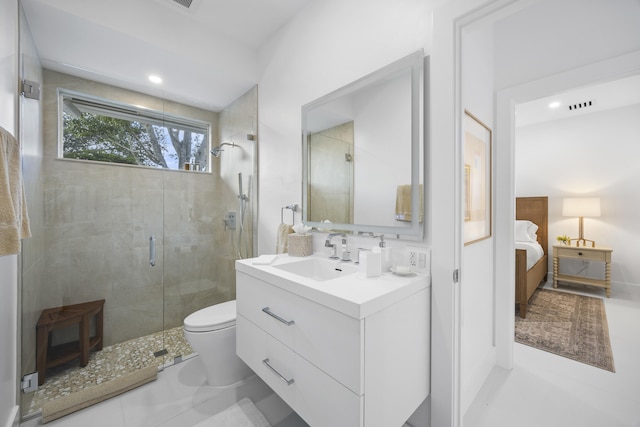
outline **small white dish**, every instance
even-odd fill
[[[321,232],[328,233],[332,231],[332,228],[322,228],[316,227],[317,230]],[[331,225],[332,223],[332,221],[328,220],[324,220],[320,222],[327,224],[327,225]]]
[[[391,269],[392,273],[398,275],[402,276],[406,276],[414,274],[413,268],[409,266],[395,265],[397,266],[392,266]]]

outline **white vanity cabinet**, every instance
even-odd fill
[[[312,427],[337,426],[388,427],[401,426],[429,394],[430,292],[428,275],[400,277],[389,274],[370,280],[355,274],[324,282],[318,282],[278,270],[270,266],[252,265],[250,259],[236,262],[237,292],[237,353],[260,377]],[[296,262],[285,254],[275,262]]]

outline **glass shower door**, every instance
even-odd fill
[[[164,325],[167,356],[166,364],[171,365],[195,354],[183,336],[183,322],[188,315],[204,307],[233,298],[228,287],[224,285],[229,270],[233,270],[233,259],[227,259],[224,268],[220,268],[221,261],[219,257],[225,250],[220,239],[222,217],[216,213],[220,208],[215,184],[216,178],[212,173],[174,173],[166,172],[165,177],[165,190],[164,209],[165,213],[164,242]]]
[[[22,374],[39,371],[40,386],[37,391],[23,394],[23,416],[40,411],[45,403],[104,384],[150,366],[162,366],[163,332],[163,232],[164,184],[161,171],[136,168],[47,159],[45,147],[45,165],[42,194],[29,194],[31,206],[44,206],[32,223],[32,232],[36,238],[24,242],[22,285]],[[91,315],[89,336],[100,343],[92,347],[86,364],[77,354],[85,337],[78,305],[96,303],[104,300],[102,313]],[[38,364],[37,355],[47,362]]]

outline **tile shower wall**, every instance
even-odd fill
[[[220,166],[214,162],[211,173],[192,173],[181,171],[169,171],[57,159],[57,88],[59,87],[181,115],[188,115],[211,123],[212,145],[218,144],[218,114],[51,71],[45,69],[43,91],[43,121],[44,137],[41,172],[34,169],[33,175],[44,177],[41,194],[31,198],[42,205],[41,245],[25,253],[26,272],[23,282],[23,371],[29,372],[35,369],[35,326],[41,309],[105,298],[104,338],[107,345],[181,325],[185,316],[202,307],[235,297],[235,283],[231,280],[235,250],[231,231],[224,230],[223,213],[236,204],[236,186],[230,187],[220,175]],[[157,238],[156,267],[149,266],[149,237],[152,233]],[[59,334],[63,341],[71,340],[76,333],[69,330],[67,335]],[[242,160],[253,164],[253,155]],[[29,263],[41,263],[41,268],[31,267]]]
[[[254,169],[257,141],[247,141],[246,134],[256,134],[257,124],[257,88],[253,88],[219,113],[218,122],[218,142],[212,142],[212,146],[225,142],[237,144],[236,148],[225,146],[219,158],[211,158],[211,165],[215,182],[213,186],[191,179],[191,174],[181,174],[176,178],[165,174],[165,268],[164,279],[165,329],[182,325],[184,318],[198,309],[235,298],[235,261],[238,257],[238,248],[240,244],[243,257],[251,256],[253,244],[254,190]],[[242,242],[238,241],[240,214],[238,194],[238,172],[243,174],[243,192],[249,196],[245,218]],[[223,220],[228,211],[236,211],[238,224],[235,230],[225,228]]]
[[[230,187],[235,197],[238,192],[238,173],[242,173],[243,181],[243,193],[248,197],[247,210],[245,214],[243,238],[239,249],[236,235],[236,256],[240,250],[240,255],[244,258],[251,257],[254,252],[253,242],[255,242],[253,224],[257,222],[257,182],[258,172],[257,167],[258,145],[257,125],[258,119],[257,105],[258,99],[258,88],[255,86],[222,111],[219,118],[220,128],[220,142],[230,142],[236,144],[238,148],[227,148],[220,158],[220,174],[226,185]],[[239,203],[236,197],[235,205],[231,200],[229,205],[239,212]],[[231,269],[231,275],[235,281],[234,269]],[[250,141],[249,136],[250,134],[254,139]]]

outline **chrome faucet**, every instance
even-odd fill
[[[344,262],[351,262],[350,255],[347,245],[347,238],[345,233],[330,233],[327,237],[325,243],[325,247],[333,248],[329,257],[331,259],[338,259]],[[341,254],[340,258],[337,254],[337,245],[330,242],[335,236],[341,236]]]
[[[357,256],[355,262],[354,260],[354,264],[359,264],[360,262],[360,256],[361,252],[366,251],[371,251],[371,249],[359,247],[358,249],[357,247]]]

